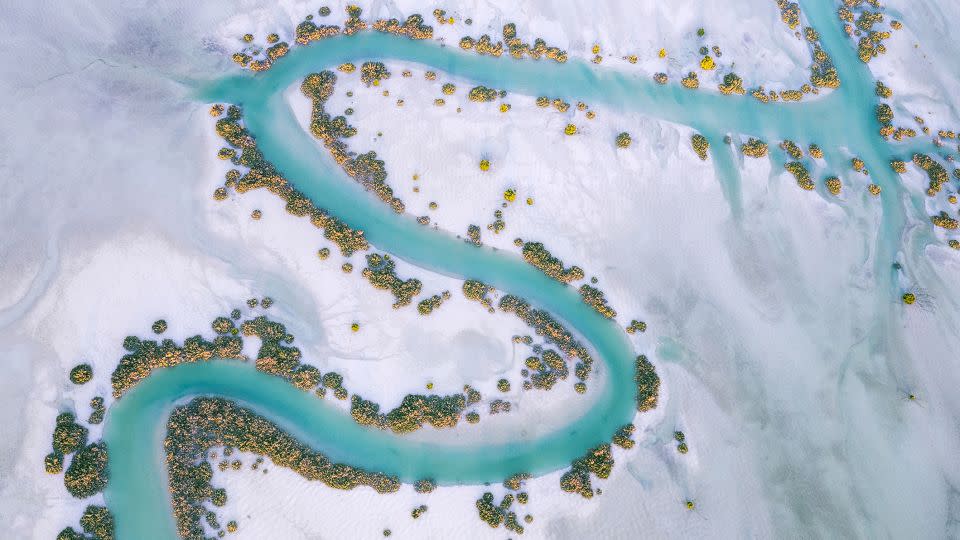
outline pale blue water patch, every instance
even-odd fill
[[[703,134],[710,144],[710,150],[709,154],[713,160],[716,176],[721,185],[725,197],[730,207],[731,215],[738,224],[743,212],[742,204],[741,181],[740,170],[736,160],[735,147],[724,142],[725,133],[706,131]]]
[[[686,353],[681,344],[674,339],[669,337],[661,337],[655,352],[658,359],[664,362],[675,363],[679,362],[685,357]]]
[[[631,420],[634,413],[633,352],[621,329],[592,311],[572,289],[548,278],[513,254],[475,247],[448,234],[418,225],[410,215],[398,215],[346,177],[298,124],[281,93],[308,74],[343,62],[379,59],[413,62],[510,92],[554,97],[641,111],[658,118],[688,125],[710,137],[714,163],[733,217],[741,215],[739,172],[731,149],[720,148],[725,132],[760,136],[773,145],[783,139],[816,142],[825,148],[847,147],[865,160],[876,182],[883,187],[883,224],[876,245],[877,304],[886,304],[897,291],[889,266],[900,244],[905,219],[899,182],[886,164],[893,152],[877,134],[872,77],[853,53],[835,18],[830,1],[803,6],[840,72],[843,88],[801,103],[761,103],[751,98],[682,89],[678,84],[658,85],[645,77],[597,68],[576,60],[564,64],[489,58],[389,35],[370,32],[327,39],[308,47],[298,47],[266,73],[227,77],[209,84],[201,93],[200,99],[239,104],[264,156],[313,202],[364,232],[373,245],[413,264],[456,277],[479,279],[503,291],[523,297],[561,319],[586,340],[606,367],[607,387],[583,416],[541,438],[506,444],[468,447],[416,442],[355,424],[349,416],[280,380],[258,373],[249,366],[213,362],[157,371],[110,409],[105,434],[111,453],[111,482],[106,494],[117,521],[119,538],[163,538],[175,536],[163,470],[157,456],[165,419],[174,401],[196,395],[219,395],[250,406],[333,458],[356,466],[398,475],[407,481],[430,476],[443,484],[497,481],[519,471],[541,473],[561,468]],[[882,348],[891,320],[880,314],[871,335],[872,348]],[[681,358],[682,344],[663,342],[658,352],[669,361]]]

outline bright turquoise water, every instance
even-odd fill
[[[234,399],[260,412],[334,459],[413,480],[427,476],[447,484],[498,481],[518,471],[541,473],[561,468],[632,419],[634,412],[633,362],[635,355],[621,329],[583,304],[575,291],[544,276],[512,254],[471,246],[447,234],[417,225],[410,215],[398,215],[346,177],[298,125],[281,92],[308,74],[343,62],[376,59],[408,61],[511,92],[579,100],[620,109],[638,109],[651,116],[692,126],[711,140],[713,160],[734,220],[742,218],[738,169],[733,151],[722,144],[723,134],[749,134],[773,142],[788,138],[803,144],[814,142],[831,152],[844,147],[864,158],[875,182],[883,186],[883,226],[875,250],[880,287],[877,302],[887,303],[896,287],[889,265],[898,249],[904,224],[903,190],[887,165],[893,151],[877,136],[872,77],[854,54],[835,18],[832,1],[802,6],[840,72],[842,89],[800,104],[762,104],[753,99],[684,90],[677,84],[658,86],[645,77],[624,74],[574,61],[564,64],[489,58],[378,33],[333,38],[295,50],[265,74],[228,77],[206,84],[199,95],[200,100],[242,104],[245,120],[266,158],[318,205],[362,231],[375,247],[418,265],[447,275],[479,279],[553,313],[574,329],[592,346],[609,384],[586,413],[561,430],[535,440],[500,445],[467,447],[417,442],[355,424],[349,416],[278,379],[258,373],[251,366],[219,362],[183,366],[154,373],[110,408],[105,435],[111,454],[107,501],[117,519],[118,538],[175,538],[162,461],[162,440],[166,419],[175,401],[198,395],[216,395]],[[890,322],[886,317],[876,320],[870,341],[879,347]],[[830,163],[837,174],[849,168],[847,161]]]

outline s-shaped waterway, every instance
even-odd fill
[[[398,215],[350,180],[298,124],[281,94],[308,74],[343,62],[372,59],[408,61],[514,93],[557,96],[644,111],[652,116],[692,126],[711,138],[714,160],[733,218],[740,217],[738,174],[729,148],[719,143],[723,134],[736,132],[772,139],[811,140],[834,150],[844,147],[861,154],[883,190],[884,223],[876,247],[878,303],[887,303],[895,286],[888,266],[898,249],[904,221],[903,189],[886,164],[893,152],[877,134],[878,125],[873,117],[872,79],[833,19],[829,1],[803,5],[839,71],[843,87],[820,98],[797,104],[763,104],[751,98],[685,90],[676,84],[659,87],[646,78],[593,67],[575,60],[562,64],[483,57],[374,31],[326,39],[306,47],[297,47],[265,73],[226,77],[204,85],[197,96],[203,101],[229,102],[242,106],[247,128],[254,134],[265,158],[317,205],[363,232],[376,247],[417,265],[447,275],[480,280],[552,313],[586,340],[603,366],[604,387],[586,412],[563,428],[537,439],[478,446],[418,442],[355,423],[349,416],[282,380],[256,371],[251,365],[213,361],[157,370],[115,403],[109,412],[104,436],[110,451],[110,482],[105,496],[116,520],[118,538],[176,538],[163,461],[163,438],[167,418],[175,403],[192,396],[215,395],[234,400],[272,420],[305,443],[338,461],[400,477],[406,483],[429,477],[443,484],[495,482],[520,471],[538,474],[560,469],[631,421],[635,413],[634,352],[619,326],[595,313],[571,288],[552,280],[513,254],[472,246],[445,233],[420,226],[408,215]],[[883,316],[876,321],[874,346],[889,342],[889,321]]]

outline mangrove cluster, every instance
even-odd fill
[[[208,514],[204,503],[223,496],[210,484],[213,473],[210,463],[204,459],[209,449],[216,447],[228,447],[269,457],[276,465],[288,468],[310,481],[319,481],[332,488],[349,490],[359,486],[368,486],[380,493],[396,492],[400,486],[399,479],[377,472],[371,472],[345,464],[330,461],[326,456],[308,447],[265,418],[226,399],[202,397],[174,409],[168,421],[165,442],[169,486],[178,533],[184,540],[204,540],[206,536],[200,520]]]

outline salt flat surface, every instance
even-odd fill
[[[874,250],[883,215],[879,202],[863,192],[868,179],[845,173],[841,199],[803,191],[771,161],[738,158],[745,217],[735,223],[711,163],[698,160],[689,145],[690,128],[592,105],[597,118],[536,108],[533,96],[509,95],[510,112],[463,99],[471,83],[461,80],[443,108],[432,105],[447,77],[425,82],[421,67],[390,64],[394,76],[379,90],[360,88],[356,76],[343,76],[330,108],[355,107],[353,150],[376,150],[411,213],[430,216],[440,229],[464,236],[469,223],[482,226],[484,243],[512,252],[514,237],[543,241],[554,254],[596,276],[623,323],[642,318],[650,330],[630,339],[655,362],[663,383],[660,408],[638,418],[637,448],[615,452],[615,472],[591,501],[557,491],[559,472],[529,481],[531,523],[523,537],[956,537],[958,383],[957,252],[939,244],[923,248],[926,220],[911,220],[898,259],[907,270],[899,285],[923,292],[918,307],[876,303]],[[455,393],[467,382],[494,399],[496,378],[517,373],[524,358],[509,339],[528,330],[514,317],[487,314],[459,294],[460,281],[400,262],[398,275],[422,279],[426,295],[450,289],[454,297],[429,318],[390,307],[393,298],[360,279],[361,258],[353,256],[354,274],[342,274],[339,255],[320,262],[315,250],[329,245],[309,223],[289,216],[275,198],[257,191],[219,203],[210,198],[225,170],[204,104],[194,102],[178,79],[232,71],[228,58],[242,32],[289,34],[295,23],[321,3],[287,1],[275,6],[264,3],[194,2],[166,6],[44,2],[9,5],[0,24],[0,42],[9,53],[0,62],[0,169],[3,179],[0,201],[0,350],[5,351],[0,406],[0,518],[12,538],[52,538],[100,496],[81,502],[67,496],[60,478],[42,472],[54,417],[68,407],[86,419],[90,396],[110,396],[109,377],[127,334],[146,335],[153,320],[166,318],[174,340],[208,331],[210,321],[252,297],[272,296],[278,303],[266,312],[289,326],[308,363],[344,374],[348,388],[389,407],[411,392]],[[698,26],[747,83],[794,88],[806,79],[809,51],[781,22],[774,2],[615,2],[597,6],[479,1],[424,6],[406,1],[358,2],[372,18],[420,12],[451,48],[466,29],[475,37],[514,21],[522,38],[540,37],[585,59],[596,42],[605,56],[601,68],[682,74],[696,65]],[[269,473],[217,472],[213,484],[228,487],[230,501],[220,520],[238,519],[236,538],[376,537],[387,527],[399,538],[504,538],[478,520],[473,503],[485,490],[503,494],[502,487],[463,486],[420,496],[407,486],[392,496],[330,490],[271,465]],[[956,41],[949,32],[958,7],[947,2],[890,0],[889,11],[905,24],[869,68],[893,90],[898,122],[920,114],[934,126],[958,130]],[[425,429],[415,437],[473,442],[532,435],[558,426],[556,413],[586,408],[591,396],[577,397],[567,384],[548,393],[511,393],[518,410],[449,432]],[[496,236],[485,229],[508,186],[519,196],[504,212],[508,229]],[[868,337],[877,320],[890,316],[897,322],[885,356]],[[94,365],[95,382],[76,388],[65,375],[80,360]],[[429,13],[437,6],[474,25],[437,26]],[[910,194],[922,197],[924,179],[913,170],[902,179]],[[677,428],[686,432],[691,453],[678,455],[671,437]],[[620,130],[632,134],[632,147],[618,151],[612,141]],[[408,512],[421,503],[431,509],[415,522]],[[287,98],[302,113],[305,101],[292,91]],[[582,131],[574,137],[562,135],[570,121]],[[491,171],[477,169],[480,158],[491,159]],[[637,53],[636,66],[619,58]],[[603,392],[602,375],[590,391]]]

